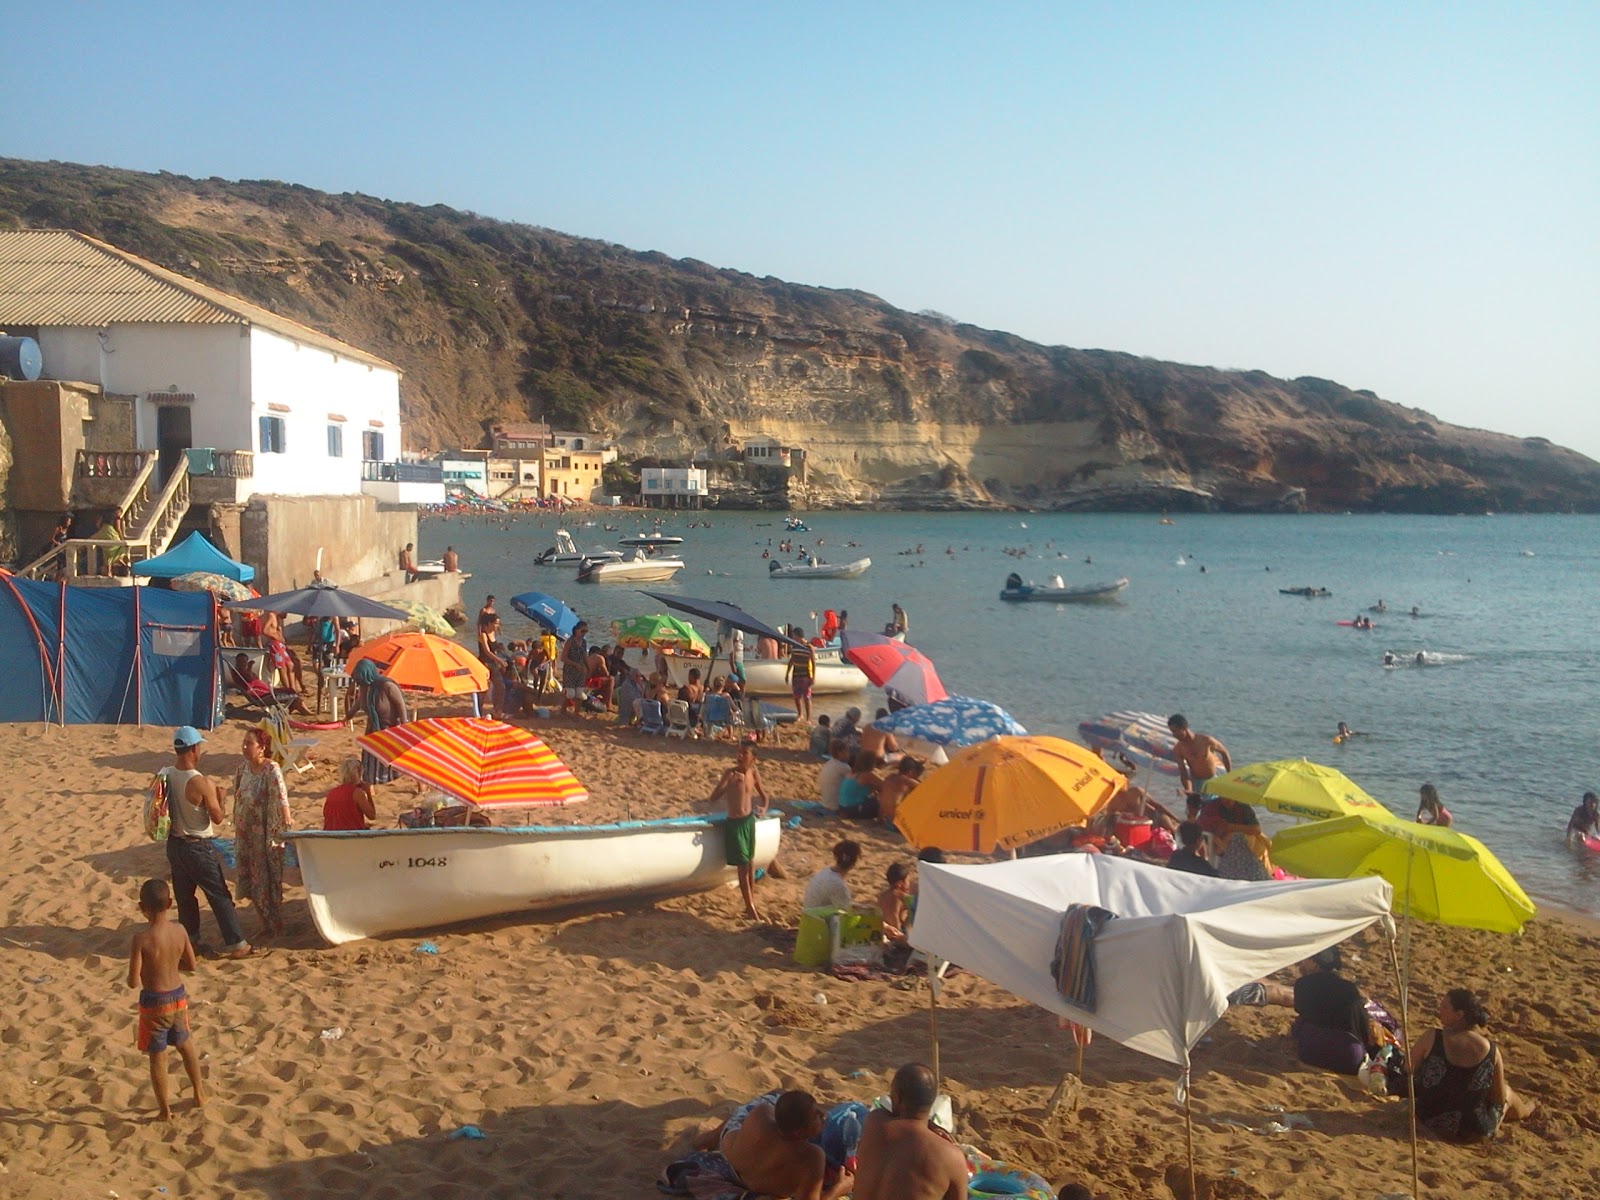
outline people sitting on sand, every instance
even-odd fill
[[[809,735],[808,749],[810,753],[819,758],[825,759],[830,757],[830,744],[832,740],[831,719],[828,715],[824,714],[817,717],[817,723]]]
[[[885,823],[892,824],[899,805],[921,781],[924,771],[924,763],[919,759],[909,755],[905,755],[900,758],[893,771],[880,785],[877,793],[879,816]]]
[[[845,878],[859,861],[862,849],[861,844],[851,839],[843,839],[833,846],[833,865],[817,871],[808,882],[803,894],[802,907],[806,909],[821,908],[851,909],[853,901]]]
[[[886,870],[886,888],[878,894],[878,905],[882,920],[882,932],[886,942],[906,942],[910,911],[907,898],[912,894],[911,879],[911,868],[905,862],[893,862]]]
[[[818,771],[818,785],[820,802],[828,813],[838,813],[840,805],[839,795],[842,782],[852,773],[848,745],[844,740],[835,738],[829,744],[829,758]]]
[[[1369,1013],[1368,1002],[1357,985],[1340,974],[1342,955],[1337,945],[1320,951],[1305,964],[1304,972],[1294,985],[1294,1006],[1297,1017],[1291,1029],[1300,1062],[1353,1076],[1367,1056],[1395,1040],[1387,1027]]]
[[[856,1179],[846,1164],[858,1155],[861,1135],[868,1114],[865,1105],[847,1100],[824,1110],[808,1092],[774,1090],[739,1107],[724,1123],[697,1138],[697,1153],[668,1166],[657,1185],[661,1191],[678,1196],[738,1194],[829,1200],[852,1193]]]
[[[1406,1066],[1412,1074],[1417,1120],[1442,1140],[1467,1143],[1493,1137],[1503,1122],[1525,1120],[1537,1110],[1537,1102],[1514,1091],[1506,1080],[1502,1051],[1478,1030],[1487,1024],[1488,1014],[1474,992],[1463,987],[1449,990],[1438,1003],[1439,1027],[1418,1037],[1408,1051]]]
[[[292,714],[309,714],[300,694],[292,690],[271,687],[258,675],[251,656],[240,652],[235,656],[232,667],[234,682],[250,700],[268,705],[277,703],[286,705]]]
[[[1245,834],[1237,831],[1228,834],[1217,860],[1215,873],[1222,878],[1251,882],[1263,882],[1272,879],[1270,866],[1252,847]]]
[[[862,713],[860,708],[853,706],[847,709],[842,719],[833,726],[833,737],[846,740],[852,760],[861,748],[862,734],[860,723]]]
[[[1569,843],[1577,839],[1592,837],[1600,837],[1600,798],[1594,791],[1584,792],[1580,805],[1574,809],[1566,828],[1565,835]]]
[[[876,728],[874,723],[859,727],[859,749],[874,754],[879,765],[890,765],[900,760],[902,753],[897,741],[892,733]],[[879,707],[875,712],[874,722],[884,719],[889,715],[887,707]]]
[[[857,1173],[853,1195],[856,1200],[955,1200],[967,1194],[968,1168],[965,1154],[954,1139],[930,1120],[938,1095],[937,1080],[932,1071],[921,1063],[907,1063],[896,1072],[890,1088],[891,1108],[873,1110],[866,1118],[857,1150]]]
[[[878,794],[882,782],[875,772],[876,762],[874,756],[859,750],[851,760],[851,772],[840,784],[838,797],[839,803],[839,815],[847,819],[862,820],[876,820],[880,814]]]
[[[1167,868],[1208,877],[1219,877],[1219,872],[1209,861],[1205,853],[1206,833],[1196,821],[1184,821],[1178,826],[1177,835],[1179,846],[1167,860]]]
[[[607,658],[602,648],[595,648],[588,653],[586,666],[587,674],[585,685],[592,699],[598,699],[601,711],[609,711],[612,706],[615,682],[611,674]]]
[[[1419,790],[1419,806],[1415,818],[1416,823],[1444,827],[1453,826],[1453,817],[1447,808],[1442,804],[1436,787],[1431,783],[1424,783]]]

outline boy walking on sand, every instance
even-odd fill
[[[126,985],[140,988],[136,1047],[148,1056],[151,1080],[162,1121],[172,1120],[164,1051],[170,1046],[178,1050],[190,1080],[197,1110],[205,1105],[199,1063],[190,1034],[186,996],[179,973],[194,970],[197,958],[186,930],[168,918],[174,901],[165,879],[147,880],[140,889],[139,906],[149,926],[133,936]]]
[[[736,867],[747,916],[752,920],[760,920],[754,899],[754,855],[757,817],[765,815],[770,802],[757,769],[755,747],[747,743],[739,746],[735,765],[725,772],[712,794],[711,803],[725,803],[727,817],[725,828],[725,862]],[[753,797],[760,797],[760,808],[753,810]]]

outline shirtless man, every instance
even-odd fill
[[[885,823],[892,824],[899,804],[921,782],[924,766],[922,761],[910,756],[902,756],[892,773],[883,781],[878,793],[879,816]]]
[[[1171,755],[1178,763],[1181,788],[1188,793],[1196,793],[1202,783],[1219,773],[1217,767],[1219,763],[1223,772],[1231,771],[1231,758],[1223,744],[1209,734],[1192,732],[1186,718],[1179,713],[1169,717],[1168,726],[1176,740]]]
[[[821,1146],[810,1141],[821,1133],[825,1113],[808,1093],[792,1090],[780,1094],[775,1102],[762,1100],[721,1135],[719,1150],[749,1192],[798,1200],[831,1200],[851,1194],[856,1178],[847,1168],[830,1184],[824,1184],[828,1164]]]
[[[765,815],[770,802],[756,766],[755,747],[747,743],[739,747],[735,765],[726,771],[712,793],[711,802],[724,804],[727,816],[725,827],[725,862],[737,868],[739,884],[748,919],[760,920],[753,894],[754,874],[753,861],[757,818]],[[755,797],[760,799],[760,808],[752,808]]]
[[[610,666],[602,647],[596,646],[590,649],[586,659],[586,667],[587,675],[585,685],[592,695],[600,696],[608,712],[612,706],[615,682],[610,670]]]
[[[966,1200],[968,1172],[964,1154],[951,1138],[931,1126],[929,1119],[938,1088],[931,1070],[919,1063],[909,1063],[897,1070],[891,1088],[891,1110],[875,1110],[867,1116],[857,1151],[858,1167],[853,1200]]]

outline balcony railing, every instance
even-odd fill
[[[439,465],[362,460],[362,478],[364,482],[377,482],[443,484],[443,469]]]
[[[76,453],[74,469],[75,477],[87,479],[132,479],[142,474],[155,457],[152,451],[92,451],[80,449]]]
[[[195,448],[187,451],[188,463],[188,473],[193,476],[233,479],[253,479],[253,452],[242,450],[225,450],[210,448]]]

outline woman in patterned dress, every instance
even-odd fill
[[[263,937],[283,936],[285,928],[281,912],[284,856],[281,834],[293,824],[285,782],[280,768],[270,755],[270,738],[266,731],[258,727],[246,731],[243,744],[244,763],[235,779],[234,821],[236,836],[237,874],[236,891],[241,899],[248,897],[260,921]]]
[[[1495,1136],[1502,1121],[1524,1120],[1536,1110],[1538,1103],[1515,1092],[1506,1081],[1501,1050],[1478,1030],[1489,1018],[1472,990],[1459,988],[1448,991],[1438,1004],[1439,1028],[1423,1035],[1412,1045],[1407,1063],[1414,1076],[1417,1120],[1437,1136],[1451,1142],[1472,1142]]]

